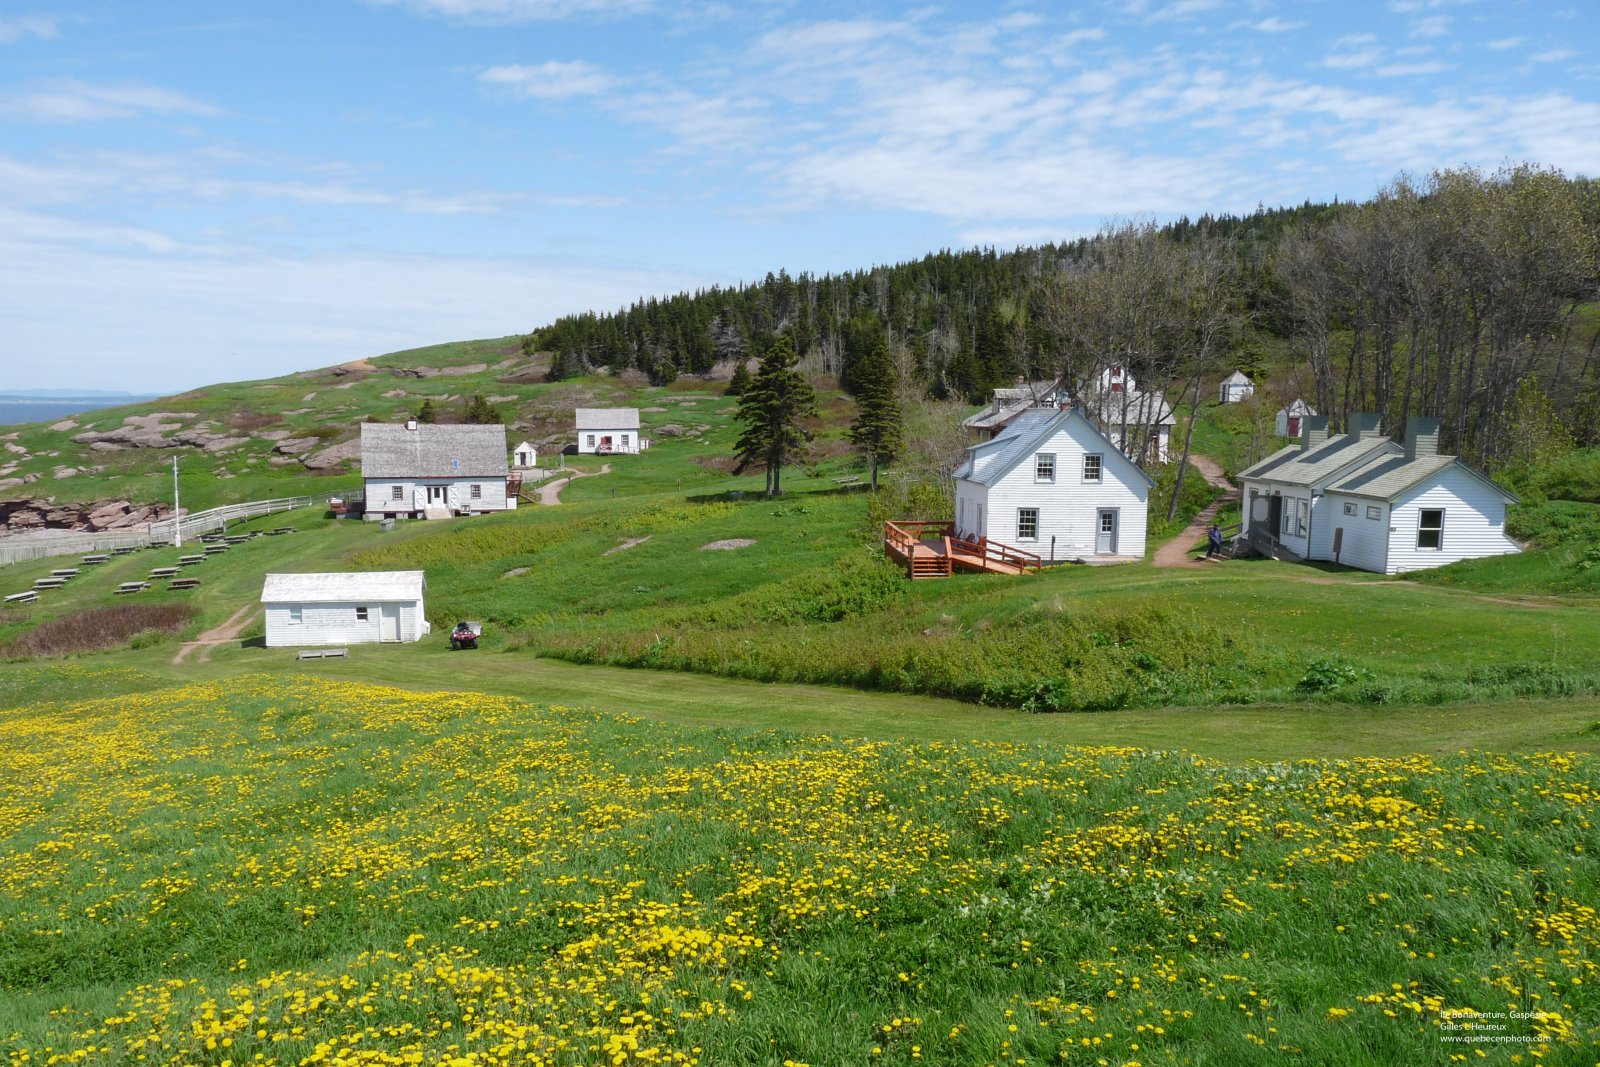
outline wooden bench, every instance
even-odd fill
[[[210,555],[222,553],[228,551],[230,546],[226,544],[212,544],[205,547],[205,555]]]
[[[83,556],[81,562],[86,565],[97,565],[107,562],[110,558],[110,554],[92,554]]]
[[[122,546],[112,550],[112,555],[122,556],[132,554],[138,550],[136,546]]]
[[[154,568],[150,571],[149,578],[153,580],[171,578],[179,574],[179,568],[175,567],[163,567],[161,568]]]
[[[233,536],[229,536],[224,539],[227,545],[232,545],[245,543],[251,539],[251,535],[237,535]]]
[[[180,566],[189,566],[203,563],[208,557],[202,553],[198,555],[193,555],[180,557],[178,562]]]
[[[183,578],[170,581],[168,587],[171,590],[188,590],[198,588],[201,584],[201,579],[195,578]]]
[[[55,569],[50,572],[50,577],[55,578],[60,578],[64,580],[77,576],[80,570],[76,568],[65,568],[63,569]]]
[[[147,590],[151,587],[151,583],[147,581],[133,581],[121,583],[115,591],[117,595],[130,594],[140,592]]]
[[[330,649],[305,649],[298,652],[297,658],[301,660],[334,658],[347,658],[347,649],[342,647]]]
[[[274,535],[291,534],[296,532],[295,528],[289,527],[277,527],[268,532]]]
[[[32,603],[38,601],[38,593],[34,590],[29,590],[21,592],[7,595],[3,599],[6,605]]]
[[[219,542],[223,540],[225,535],[218,533],[207,533],[199,536],[198,540],[204,544]]]
[[[34,589],[47,589],[58,588],[66,584],[67,578],[50,577],[46,577],[35,580]]]

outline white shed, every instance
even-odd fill
[[[426,583],[422,570],[381,572],[267,574],[260,600],[265,609],[266,645],[272,647],[335,645],[384,642],[415,642],[432,629],[425,617],[423,597]]]
[[[1298,438],[1301,434],[1302,421],[1307,417],[1314,416],[1318,413],[1301,399],[1297,399],[1277,412],[1275,426],[1276,436]]]
[[[640,415],[637,408],[577,408],[575,412],[578,454],[637,454],[645,445],[640,436]]]
[[[969,540],[986,539],[1041,556],[1045,561],[1139,559],[1145,552],[1148,497],[1153,481],[1079,410],[1034,409],[1020,414],[994,439],[969,447],[967,459],[956,472],[956,531]]]
[[[517,468],[534,468],[537,464],[537,449],[530,442],[524,441],[513,448],[513,465]]]
[[[1232,403],[1241,401],[1254,394],[1255,387],[1251,379],[1236,369],[1232,374],[1222,380],[1219,385],[1219,403]]]

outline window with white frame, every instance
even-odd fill
[[[1102,481],[1103,463],[1103,456],[1099,454],[1085,454],[1083,464],[1083,483],[1098,483]]]
[[[1369,505],[1366,509],[1366,518],[1370,520],[1377,520],[1381,518],[1381,508],[1376,505]]]
[[[1019,508],[1018,512],[1017,527],[1017,537],[1019,541],[1033,541],[1038,539],[1038,508]]]
[[[1343,514],[1347,516],[1355,516],[1357,513],[1357,505],[1353,502],[1343,502]]]
[[[369,608],[366,606],[357,606],[355,609],[355,616],[357,621],[368,621],[369,617]]]
[[[1281,523],[1280,534],[1287,536],[1293,536],[1295,527],[1294,508],[1294,500],[1290,498],[1283,498],[1281,508]]]
[[[1307,536],[1309,512],[1309,501],[1303,500],[1297,501],[1296,514],[1296,536],[1303,537]]]
[[[1055,481],[1056,457],[1054,453],[1038,453],[1036,457],[1035,482],[1050,483]]]
[[[469,490],[469,495],[471,499],[482,499],[482,488],[481,484],[471,484]]]
[[[595,447],[596,441],[595,435],[591,434],[585,436],[587,442],[586,447]]]
[[[630,434],[621,434],[621,447],[625,449],[630,447]]]
[[[391,499],[397,501],[404,500],[404,486],[400,484],[396,484],[391,486]]]
[[[1442,548],[1442,531],[1445,512],[1441,509],[1424,509],[1420,511],[1419,518],[1417,547],[1421,549],[1438,550]]]
[[[291,606],[288,611],[288,622],[292,625],[301,625],[304,621],[304,609],[300,606]]]

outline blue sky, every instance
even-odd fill
[[[526,331],[564,313],[618,307],[638,296],[761,278],[769,270],[829,272],[912,258],[942,247],[1024,244],[1091,233],[1111,218],[1166,218],[1320,199],[1366,197],[1404,171],[1524,160],[1600,176],[1600,4],[1593,0],[1410,0],[1281,3],[1184,0],[922,5],[658,0],[330,0],[244,4],[110,0],[69,4],[0,0],[0,387],[85,386],[159,391],[309,368],[429,343]]]

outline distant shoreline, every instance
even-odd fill
[[[155,395],[141,396],[114,396],[52,397],[14,397],[0,394],[0,427],[10,427],[32,423],[60,420],[82,412],[150,401],[159,398]]]

